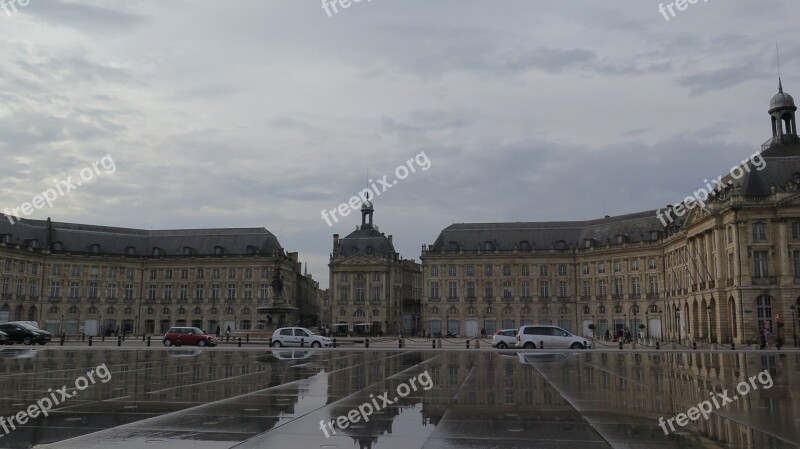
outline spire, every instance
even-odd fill
[[[783,93],[783,91],[781,78],[779,75],[779,93]]]

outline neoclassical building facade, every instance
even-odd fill
[[[333,249],[330,256],[329,269],[329,286],[327,298],[328,304],[323,305],[331,330],[338,335],[355,335],[406,334],[419,333],[422,328],[421,310],[422,300],[422,277],[420,265],[412,260],[405,260],[395,251],[392,235],[384,235],[373,222],[374,207],[370,201],[366,201],[361,208],[362,221],[355,231],[343,238],[333,234]]]
[[[571,222],[454,224],[441,231],[433,245],[423,245],[421,258],[424,278],[423,313],[426,329],[434,334],[448,332],[469,336],[530,324],[556,324],[576,334],[604,336],[623,329],[656,339],[740,344],[758,342],[765,328],[794,344],[800,301],[800,140],[797,136],[794,101],[780,86],[769,107],[773,136],[751,155],[713,186],[703,205],[689,200],[668,208],[594,220]]]
[[[143,230],[23,219],[13,224],[4,215],[0,218],[0,322],[15,320],[36,320],[43,329],[56,333],[96,335],[112,333],[160,334],[172,326],[195,326],[210,332],[221,330],[243,331],[273,328],[283,323],[311,325],[316,323],[317,282],[303,272],[297,253],[286,253],[274,235],[264,228],[177,230]],[[273,316],[257,313],[257,308],[271,305],[273,276],[279,267],[285,291],[281,302],[292,312]]]

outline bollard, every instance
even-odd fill
[[[305,344],[304,339],[305,338],[301,338],[300,345],[301,348],[303,348]]]
[[[63,333],[60,338],[60,346],[64,346],[65,339],[65,335]]]
[[[436,349],[436,339],[432,339],[432,349]]]
[[[660,342],[658,341],[656,341],[656,350],[659,350],[660,348]]]
[[[126,340],[126,336],[124,333],[122,336],[122,341],[125,341]]]
[[[369,339],[367,338],[365,338],[365,348],[369,348]]]
[[[695,350],[697,349],[697,342],[695,341],[693,341],[692,345],[692,349]]]
[[[269,337],[268,342],[269,346],[272,347],[272,339],[273,338]]]
[[[85,341],[85,335],[86,337],[85,333],[82,333],[81,338],[81,342]]]
[[[539,349],[544,349],[544,346],[543,341],[538,342],[540,343],[539,345]]]
[[[249,334],[250,333],[246,334],[246,343],[249,343]]]
[[[240,337],[238,337],[238,347],[241,348],[242,344],[242,338]]]
[[[619,349],[622,350],[623,348],[623,342],[621,339],[619,342]]]
[[[468,338],[466,341],[466,349],[470,349],[470,341]]]
[[[398,348],[403,348],[403,339],[401,336],[398,341],[399,342],[398,344]]]
[[[90,336],[89,335],[88,346],[92,346],[93,342],[93,338],[94,337]]]
[[[101,336],[101,341],[104,342],[105,340],[105,336],[104,332]]]
[[[337,339],[335,338],[333,338],[332,343],[332,347],[335,348],[337,347]]]
[[[230,334],[226,334],[226,343],[230,341]]]
[[[144,333],[142,335],[142,342],[145,342],[146,341],[146,337]]]
[[[118,336],[117,345],[117,346],[121,346],[122,340],[122,336]]]
[[[731,349],[734,350],[735,350],[735,342],[731,342]]]
[[[147,347],[150,347],[151,345],[151,338],[149,335],[147,338],[147,344],[146,342]]]

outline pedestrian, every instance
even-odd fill
[[[605,341],[610,341],[610,331],[607,329],[605,333]]]
[[[771,345],[771,334],[769,330],[769,323],[765,321],[764,324],[764,347],[765,349],[769,349]]]
[[[227,326],[226,333],[226,338],[229,338],[230,336],[231,330],[230,326]]]
[[[220,336],[220,333],[221,329],[219,325],[218,325],[216,329],[216,335],[219,339]]]

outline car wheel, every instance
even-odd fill
[[[206,345],[206,341],[204,340],[198,340],[197,345],[199,347],[205,347]]]
[[[320,348],[321,346],[320,342],[316,341],[312,343],[311,347],[314,348]]]
[[[506,349],[507,347],[506,343],[505,342],[501,342],[497,344],[497,348],[500,349]]]
[[[534,343],[530,342],[526,342],[523,346],[524,349],[535,349],[536,347]]]
[[[31,337],[27,336],[25,337],[24,337],[23,341],[22,341],[24,345],[30,345],[32,344],[32,340]]]
[[[282,347],[282,343],[280,341],[276,341],[272,343],[272,347]]]
[[[570,347],[570,349],[583,349],[584,347],[581,343],[575,342]]]
[[[166,340],[163,340],[163,345],[166,347],[171,347],[173,344],[172,340],[168,339],[164,339]]]

